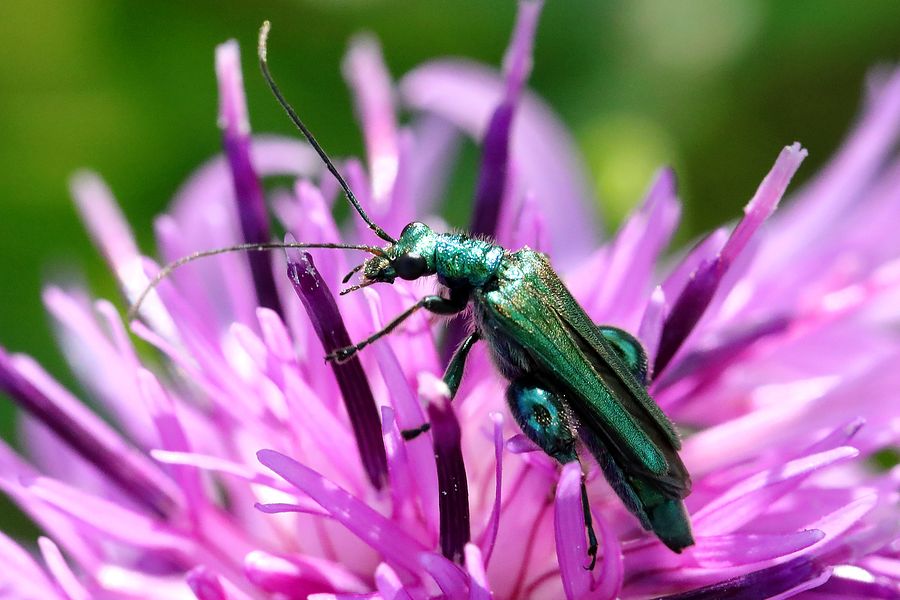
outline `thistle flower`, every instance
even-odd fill
[[[46,532],[32,553],[0,533],[0,590],[14,598],[385,598],[631,598],[818,597],[894,598],[900,594],[896,469],[876,472],[867,459],[898,441],[900,239],[893,230],[900,214],[900,165],[891,154],[900,130],[900,71],[877,79],[860,123],[830,165],[767,222],[807,152],[795,144],[783,150],[736,225],[718,230],[672,261],[662,258],[681,211],[671,171],[661,170],[640,206],[608,243],[598,243],[583,167],[565,130],[545,105],[524,89],[541,4],[523,0],[502,76],[475,64],[448,59],[425,64],[393,84],[372,38],[354,40],[345,64],[366,143],[366,165],[350,158],[341,164],[366,211],[389,232],[418,217],[440,225],[433,212],[449,172],[459,131],[481,141],[483,155],[473,227],[511,248],[527,244],[549,253],[583,306],[595,320],[637,333],[654,366],[650,393],[685,433],[683,456],[695,483],[687,502],[697,544],[678,555],[644,532],[592,467],[588,493],[601,548],[597,568],[588,571],[578,464],[560,468],[517,433],[503,406],[504,384],[477,346],[452,406],[441,381],[440,327],[419,315],[345,365],[329,366],[323,354],[376,330],[428,290],[421,283],[400,283],[335,298],[347,257],[329,250],[248,256],[228,254],[186,265],[149,295],[134,323],[125,324],[112,303],[53,286],[42,297],[57,323],[61,343],[89,398],[115,425],[109,425],[27,357],[0,351],[0,388],[25,410],[21,428],[28,460],[0,444],[0,488]],[[201,250],[272,239],[268,205],[292,236],[304,241],[373,243],[371,232],[357,222],[341,234],[330,213],[338,189],[308,146],[288,138],[250,135],[236,44],[229,41],[216,50],[225,152],[197,170],[154,226],[164,262]],[[131,303],[159,268],[140,253],[108,189],[94,174],[80,174],[72,186],[79,210]],[[294,189],[265,190],[262,179],[276,175],[296,178]],[[159,357],[148,360],[128,335],[128,325]],[[397,124],[394,98],[415,115],[408,125]]]

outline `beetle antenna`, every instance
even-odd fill
[[[140,308],[147,297],[157,286],[175,270],[189,263],[199,259],[226,253],[249,251],[264,251],[276,249],[283,249],[298,248],[302,249],[313,248],[362,250],[378,256],[384,256],[384,251],[380,248],[373,246],[353,244],[324,243],[271,242],[269,243],[248,243],[191,253],[167,264],[159,270],[144,288],[129,309],[126,315],[126,322],[130,322],[135,319]]]
[[[372,231],[380,238],[394,245],[398,241],[372,221],[362,207],[347,183],[327,154],[285,98],[270,73],[267,61],[267,39],[271,25],[267,19],[262,25],[259,32],[258,47],[258,59],[263,76],[274,95],[293,123],[301,132],[312,147],[341,186],[349,202]]]

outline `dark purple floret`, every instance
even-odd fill
[[[465,545],[470,541],[470,523],[468,487],[461,445],[461,432],[458,421],[448,401],[444,401],[442,406],[435,402],[429,403],[428,414],[433,440],[439,487],[440,542],[443,555],[450,559],[462,563]]]
[[[121,449],[108,447],[103,440],[55,403],[17,371],[6,351],[0,348],[0,391],[4,392],[16,403],[53,432],[100,472],[121,488],[129,497],[159,516],[166,517],[175,509],[176,501],[148,475],[127,462],[121,455]]]
[[[783,316],[772,318],[739,331],[713,348],[708,350],[689,353],[661,378],[655,382],[654,390],[659,391],[678,381],[684,380],[701,372],[704,374],[704,381],[708,381],[739,360],[742,355],[758,341],[768,336],[783,333],[792,324],[791,317]]]
[[[873,581],[864,581],[836,576],[832,576],[828,581],[816,590],[823,595],[831,595],[835,598],[854,598],[872,600],[878,599],[895,600],[900,597],[900,584],[885,577],[878,577]]]
[[[478,179],[474,201],[474,209],[469,231],[475,235],[493,236],[496,232],[501,208],[506,186],[509,154],[510,131],[515,111],[515,103],[505,99],[496,109],[493,114],[483,141],[483,147]]]
[[[234,135],[227,130],[223,137],[223,144],[231,170],[244,242],[250,243],[266,243],[271,241],[268,217],[260,181],[250,161],[249,152],[249,139]],[[276,288],[268,253],[252,252],[247,254],[250,265],[259,304],[281,314],[281,307]]]
[[[730,579],[716,584],[677,594],[666,596],[660,600],[753,600],[773,597],[811,581],[823,574],[825,568],[806,557],[800,557],[779,565]]]
[[[699,266],[680,294],[663,326],[660,342],[653,369],[655,375],[661,374],[694,328],[709,305],[720,283],[723,270],[718,258]]]
[[[745,208],[745,215],[732,231],[725,244],[715,257],[700,264],[696,269],[676,300],[663,326],[653,372],[656,377],[660,375],[681,347],[707,309],[728,270],[763,223],[775,210],[791,179],[806,155],[806,150],[796,143],[783,149],[773,167],[761,183],[754,196]]]
[[[378,410],[366,377],[358,357],[354,356],[342,363],[330,362],[337,381],[353,428],[361,458],[369,480],[376,489],[381,489],[387,480],[387,462]],[[352,343],[332,294],[316,269],[311,256],[307,253],[288,251],[288,276],[310,319],[326,354]]]
[[[250,155],[250,131],[239,64],[239,56],[236,43],[232,42],[221,46],[217,52],[217,65],[220,95],[220,123],[223,133],[223,146],[231,172],[240,223],[244,241],[248,243],[266,243],[271,241],[271,236],[268,213],[260,180],[253,166]],[[282,314],[269,256],[265,253],[252,252],[247,254],[250,265],[259,304]]]

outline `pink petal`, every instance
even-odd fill
[[[198,600],[227,600],[228,597],[217,575],[207,568],[202,566],[198,566],[189,571],[186,577],[186,581]]]
[[[391,522],[335,484],[325,479],[313,471],[282,454],[271,450],[260,450],[257,455],[260,462],[281,476],[287,481],[310,496],[348,529],[390,561],[413,574],[420,570],[416,557],[426,549],[421,544]]]
[[[276,555],[261,551],[253,551],[244,558],[243,569],[249,581],[268,594],[274,594],[287,600],[306,598],[311,593],[339,590],[357,592],[364,592],[368,587],[348,570],[342,566],[319,558],[291,555]]]
[[[357,117],[363,129],[366,145],[366,151],[371,179],[374,212],[383,214],[390,203],[390,198],[398,170],[399,153],[397,128],[394,112],[392,81],[383,60],[377,40],[370,36],[357,36],[352,42],[343,64],[344,75],[354,92]]]
[[[846,446],[797,459],[750,477],[734,486],[698,511],[693,513],[692,518],[694,529],[699,535],[719,535],[729,533],[744,525],[769,508],[774,501],[795,489],[811,474],[837,462],[850,459],[858,455],[858,451],[854,448]]]
[[[60,597],[44,570],[35,562],[32,556],[6,535],[0,532],[0,561],[5,566],[0,573],[0,590],[4,590],[10,594],[10,598],[18,598],[22,600],[41,600]]]
[[[378,591],[385,600],[412,600],[409,594],[405,589],[398,575],[386,563],[380,563],[375,571],[375,580]]]
[[[556,547],[561,576],[567,599],[572,600],[588,597],[592,583],[590,572],[585,567],[588,561],[584,516],[581,493],[581,479],[582,475],[580,466],[576,460],[564,466],[557,486],[555,508],[555,525]]]
[[[471,543],[466,545],[464,552],[465,560],[465,568],[469,575],[469,600],[491,600],[492,596],[487,579],[485,568],[485,562],[477,545]]]
[[[688,550],[689,557],[700,567],[711,569],[723,568],[758,563],[765,563],[807,548],[824,538],[825,533],[817,529],[810,529],[781,535],[763,534],[737,534],[717,536],[698,536],[696,546]]]
[[[45,537],[39,537],[38,542],[41,553],[50,572],[68,600],[90,600],[91,595],[71,570],[59,549],[53,541]]]
[[[494,412],[489,415],[494,424],[494,449],[495,471],[495,485],[494,500],[490,517],[479,541],[479,553],[483,553],[485,566],[489,564],[496,540],[499,527],[500,514],[502,505],[502,474],[503,452],[504,445],[503,440],[503,427],[504,419],[501,413]]]

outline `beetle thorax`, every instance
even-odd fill
[[[506,252],[501,246],[462,234],[440,234],[435,249],[435,270],[441,283],[451,288],[460,286],[473,288],[482,287],[493,278]]]

